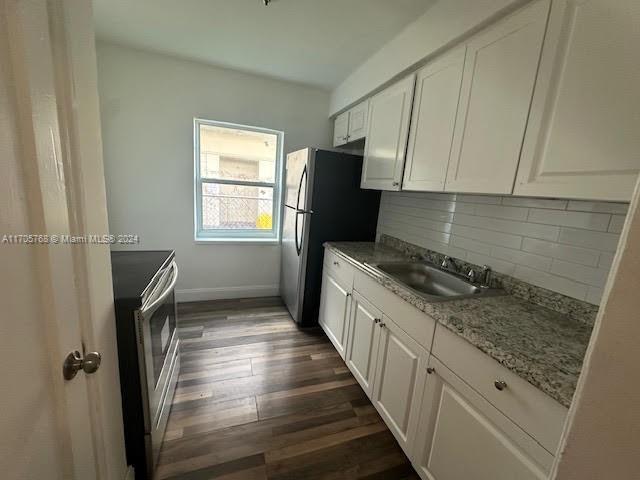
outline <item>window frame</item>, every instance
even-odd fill
[[[281,234],[282,202],[283,187],[282,183],[284,162],[283,161],[283,152],[284,132],[260,127],[211,120],[195,117],[193,134],[194,138],[194,240],[198,243],[279,243]],[[275,135],[277,139],[274,182],[248,181],[232,179],[203,179],[201,175],[200,126],[210,126],[234,129]],[[205,183],[273,188],[273,214],[272,229],[268,230],[252,229],[202,229],[202,185]]]

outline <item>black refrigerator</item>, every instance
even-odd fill
[[[323,243],[327,241],[375,241],[380,195],[379,191],[360,189],[363,156],[334,151],[307,148],[287,154],[286,162],[283,221],[280,288],[281,295],[293,319],[303,328],[317,324],[320,296],[323,259]]]

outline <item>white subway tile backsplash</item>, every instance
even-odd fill
[[[528,210],[527,208],[496,205],[477,205],[475,209],[475,215],[481,216],[523,221],[527,220]],[[458,212],[457,208],[455,212]]]
[[[520,236],[477,228],[460,225],[454,223],[451,232],[455,235],[457,235],[472,239],[476,239],[488,243],[513,248],[520,248],[522,240]]]
[[[463,202],[476,204],[501,204],[502,198],[498,196],[482,195],[457,194],[455,199],[459,202]]]
[[[564,226],[588,229],[591,230],[606,231],[608,227],[611,215],[607,214],[593,213],[566,211],[543,209],[530,209],[528,220],[530,222],[551,225]]]
[[[600,268],[609,269],[611,268],[615,254],[611,253],[604,252],[600,254],[598,265]]]
[[[492,247],[490,244],[479,242],[475,240],[455,235],[451,237],[451,245],[460,249],[464,249],[464,250],[482,254],[489,255],[491,251]]]
[[[589,287],[586,297],[586,301],[590,303],[598,305],[600,302],[603,295],[603,289],[598,287]]]
[[[573,281],[550,273],[537,270],[524,266],[518,265],[515,270],[513,276],[519,279],[537,286],[543,287],[574,298],[585,300],[587,292],[589,287],[585,284]]]
[[[567,206],[567,200],[547,199],[518,197],[503,197],[502,204],[506,205],[523,207],[540,208],[564,210]]]
[[[466,260],[471,263],[479,265],[487,265],[491,267],[494,271],[508,275],[513,275],[516,268],[516,265],[510,262],[505,261],[496,259],[488,256],[475,253],[471,252],[468,252]]]
[[[524,238],[522,248],[525,251],[548,257],[561,259],[589,266],[597,266],[600,255],[600,250],[594,250],[535,239],[529,238]]]
[[[500,247],[493,247],[490,254],[493,257],[511,262],[516,264],[528,266],[543,271],[547,271],[551,268],[552,258],[525,252],[521,250],[517,250]]]
[[[589,212],[609,213],[626,215],[628,208],[628,204],[622,203],[598,202],[580,201],[572,200],[569,201],[567,209],[571,210]]]
[[[556,226],[544,225],[485,217],[481,217],[472,215],[460,214],[456,212],[454,216],[454,224],[469,226],[496,231],[549,240],[556,240],[559,234],[560,228]]]
[[[562,227],[558,241],[561,243],[604,251],[612,252],[616,251],[619,239],[619,234],[590,231],[580,229],[568,228]]]
[[[626,219],[626,215],[613,215],[611,218],[610,225],[609,223],[608,231],[612,233],[621,233]]]
[[[403,206],[398,206],[391,204],[383,204],[380,208],[391,213],[410,215],[417,217],[444,222],[453,222],[454,213],[445,211]]]
[[[602,288],[606,280],[624,221],[627,204],[516,197],[409,192],[383,192],[377,234],[388,234],[414,244],[478,264],[487,264],[496,271],[569,296],[597,304],[602,296]]]
[[[595,268],[568,262],[556,259],[554,258],[550,272],[591,286],[603,287],[608,274],[608,269]]]

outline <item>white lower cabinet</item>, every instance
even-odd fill
[[[547,478],[567,412],[566,408],[443,326],[435,324],[435,320],[409,304],[335,254],[327,251],[324,266],[319,323],[420,475],[423,480],[539,480]]]
[[[344,358],[347,338],[349,315],[349,309],[351,293],[351,285],[341,285],[337,276],[325,268],[323,276],[319,315],[319,323],[340,355]]]
[[[421,395],[424,387],[425,375],[425,366],[428,356],[427,352],[401,329],[387,316],[383,315],[382,320],[379,324],[380,336],[378,348],[376,372],[371,400],[405,452],[410,457],[416,431]]]
[[[420,410],[420,416],[412,461],[422,480],[539,480],[546,479],[554,457],[526,433],[494,407],[483,397],[432,356],[429,360],[427,378]]]
[[[373,384],[376,368],[377,354],[380,332],[379,324],[382,318],[382,313],[357,292],[354,292],[351,307],[351,313],[349,325],[349,339],[345,357],[345,362],[365,392],[371,397],[373,389]]]

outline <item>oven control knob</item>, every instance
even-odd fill
[[[80,352],[76,350],[68,354],[63,364],[63,375],[66,380],[70,380],[75,377],[79,370],[83,370],[87,374],[92,374],[97,371],[101,363],[101,354],[97,352],[89,352],[83,358]]]

